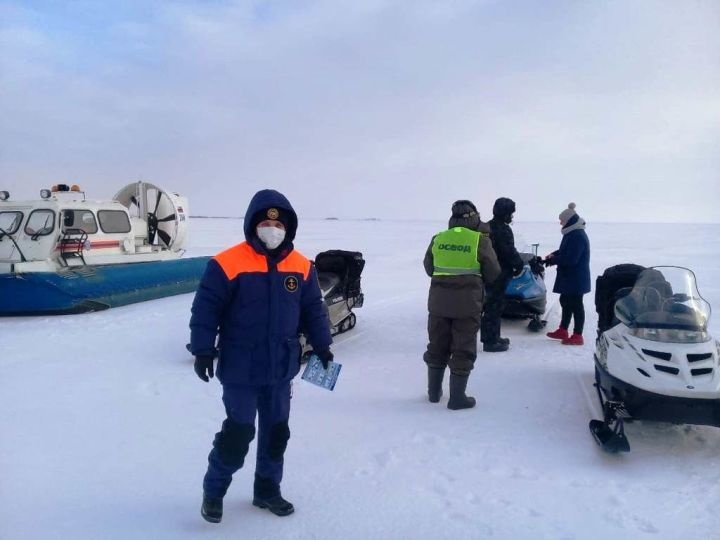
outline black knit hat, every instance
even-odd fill
[[[281,208],[273,207],[269,208],[264,208],[255,213],[252,218],[251,223],[254,230],[261,221],[268,220],[276,220],[281,222],[287,230],[290,222],[290,217],[287,211]]]
[[[480,223],[480,216],[474,204],[468,200],[459,200],[454,202],[451,209],[452,215],[449,221],[449,227],[463,227],[474,230],[477,230]]]

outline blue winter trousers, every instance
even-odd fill
[[[208,457],[208,468],[203,481],[203,487],[205,495],[212,498],[223,498],[231,482],[233,474],[242,467],[250,442],[254,436],[255,417],[257,411],[258,418],[256,467],[255,471],[257,492],[259,476],[265,489],[272,486],[269,490],[278,492],[283,473],[284,453],[290,435],[288,425],[292,381],[286,381],[274,385],[256,386],[229,384],[223,385],[223,402],[225,406],[227,417],[220,432],[216,434],[212,449]]]

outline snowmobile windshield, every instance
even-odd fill
[[[631,328],[636,336],[657,341],[676,342],[703,342],[710,339],[707,333],[707,326],[711,313],[710,304],[702,298],[698,290],[694,273],[686,268],[678,267],[653,267],[642,270],[630,292],[615,303],[615,314],[618,319]]]
[[[533,257],[537,256],[537,252],[539,244],[530,244],[525,242],[520,235],[516,235],[514,245],[523,262],[527,264]]]

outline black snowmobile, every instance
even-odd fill
[[[608,268],[596,281],[595,300],[598,322],[596,350],[594,355],[596,387],[603,413],[603,420],[591,420],[589,426],[591,433],[603,449],[609,452],[628,452],[630,447],[624,432],[624,420],[632,419],[715,426],[720,428],[720,372],[718,368],[720,345],[706,332],[711,312],[710,306],[699,294],[693,272],[681,267],[644,267],[632,264],[622,264]]]
[[[364,296],[361,289],[361,276],[365,263],[361,252],[338,250],[330,250],[317,254],[314,261],[324,302],[327,309],[330,322],[330,329],[333,336],[348,331],[355,327],[356,317],[352,310],[363,306]],[[312,349],[306,341],[305,337],[301,335],[301,343],[303,347],[303,362],[307,359]]]
[[[509,318],[531,318],[527,328],[534,332],[538,332],[545,326],[547,321],[541,318],[545,312],[547,301],[547,291],[544,281],[544,274],[545,270],[541,258],[536,255],[539,244],[533,244],[533,253],[518,252],[524,263],[523,271],[517,276],[513,277],[507,286],[505,293],[506,303],[502,316]]]

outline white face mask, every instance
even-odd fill
[[[268,249],[272,250],[278,247],[282,243],[286,235],[286,230],[271,226],[263,226],[256,229],[258,237],[265,245]]]

